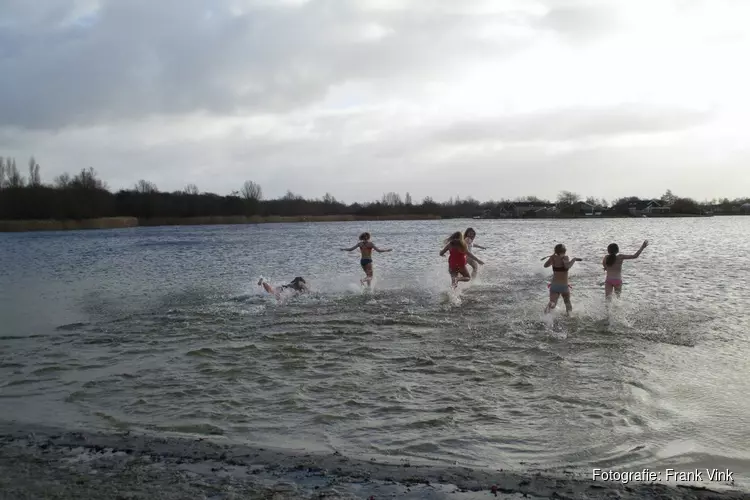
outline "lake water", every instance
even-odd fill
[[[750,470],[750,314],[748,310],[750,255],[747,251],[750,216],[700,219],[664,219],[504,221],[436,221],[181,227],[0,235],[0,419],[59,426],[203,435],[277,447],[337,450],[348,456],[512,469],[665,468],[730,467],[738,481]],[[444,237],[469,225],[476,227],[484,265],[477,280],[451,299],[446,259],[438,256]],[[585,258],[572,269],[574,317],[557,314],[544,318],[550,272],[540,261],[561,240],[571,255]],[[624,253],[634,252],[645,238],[651,241],[639,260],[624,263],[624,295],[608,317],[604,306],[601,261],[608,243],[616,241]],[[375,255],[376,284],[372,294],[361,292],[359,255],[338,250],[353,245],[362,230],[371,231],[375,244],[395,251]],[[277,302],[256,285],[261,274],[277,284],[304,275],[314,293]]]

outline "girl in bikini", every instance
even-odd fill
[[[464,230],[464,240],[466,244],[468,251],[472,252],[474,247],[479,249],[486,250],[486,248],[474,242],[476,238],[476,231],[471,227]],[[469,258],[468,263],[472,268],[471,278],[473,279],[476,278],[478,271],[478,263],[474,258]]]
[[[582,261],[581,257],[570,259],[566,254],[566,247],[562,244],[557,244],[554,248],[554,254],[548,257],[544,265],[545,268],[552,266],[553,272],[553,279],[549,286],[550,294],[549,302],[545,309],[546,314],[556,307],[559,297],[562,295],[568,315],[572,310],[572,305],[570,299],[570,286],[568,280],[568,270],[578,261]]]
[[[440,257],[444,256],[446,252],[449,252],[449,271],[451,278],[451,286],[455,289],[459,281],[466,282],[472,280],[467,267],[467,259],[471,258],[479,264],[483,265],[485,263],[470,252],[464,239],[461,232],[456,232],[445,241],[446,245],[440,252]]]
[[[608,255],[603,258],[602,265],[606,273],[605,284],[605,296],[608,301],[611,300],[613,290],[619,299],[622,285],[622,265],[624,260],[637,259],[648,244],[647,239],[635,254],[629,255],[619,255],[619,248],[617,244],[613,243],[607,247]]]
[[[369,288],[373,278],[372,253],[373,250],[381,253],[384,252],[391,252],[393,249],[380,249],[373,244],[370,240],[371,236],[369,232],[364,232],[359,237],[359,242],[350,248],[342,248],[341,251],[352,251],[359,248],[361,252],[361,257],[360,264],[366,274],[365,278],[360,281],[363,286],[366,282]]]

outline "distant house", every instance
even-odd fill
[[[574,204],[574,212],[576,215],[593,216],[595,213],[597,207],[584,201],[580,201]]]
[[[492,210],[492,216],[498,218],[508,218],[513,216],[513,212],[509,209],[507,205],[497,205],[499,206]]]
[[[631,202],[628,207],[630,214],[636,216],[644,214],[656,214],[669,213],[671,210],[669,206],[663,206],[661,201],[653,199],[651,200],[642,200],[635,202]]]
[[[530,214],[534,214],[541,209],[554,209],[556,204],[540,202],[514,202],[507,205],[506,208],[515,217],[523,217]]]
[[[653,200],[646,206],[645,212],[651,214],[662,214],[671,212],[671,207],[667,205],[663,204],[659,201]]]
[[[534,213],[536,217],[553,217],[559,214],[559,210],[557,206],[553,206],[551,207],[546,207],[535,209]]]

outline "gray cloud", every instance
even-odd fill
[[[414,81],[490,54],[497,56],[516,47],[516,42],[499,43],[471,36],[478,22],[488,22],[504,15],[484,16],[438,11],[369,11],[356,2],[313,0],[301,5],[268,4],[251,7],[239,14],[232,13],[230,2],[213,2],[210,12],[202,0],[133,0],[123,1],[104,0],[89,24],[63,23],[76,4],[70,0],[35,12],[28,3],[16,0],[0,6],[0,18],[16,19],[1,35],[6,57],[0,59],[0,74],[9,75],[0,82],[0,124],[32,128],[59,127],[136,119],[156,115],[203,111],[223,115],[266,111],[285,112],[321,99],[333,85],[355,79]],[[379,25],[386,34],[380,39],[364,40],[361,35]]]
[[[149,179],[166,191],[194,182],[203,190],[226,193],[239,188],[247,178],[260,182],[268,196],[282,195],[287,188],[311,197],[328,192],[349,201],[372,199],[391,190],[444,199],[453,195],[495,198],[532,194],[554,197],[561,188],[608,197],[637,193],[645,175],[656,186],[697,197],[700,189],[735,196],[748,158],[747,151],[731,152],[719,165],[710,153],[718,147],[697,132],[714,124],[715,114],[668,105],[625,104],[594,107],[554,99],[555,81],[543,82],[544,50],[557,43],[567,45],[552,54],[569,57],[626,28],[614,3],[602,0],[426,0],[417,2],[373,0],[286,2],[279,0],[52,0],[45,2],[3,0],[0,9],[0,155],[17,157],[20,163],[35,153],[47,181],[59,173],[94,166],[113,189],[132,186],[139,178]],[[636,141],[626,149],[613,145],[620,136],[658,135],[666,131],[677,137],[672,143],[652,147]],[[503,111],[531,105],[548,84],[551,97],[535,114]],[[468,67],[474,80],[490,79],[480,96],[460,95],[475,87],[461,79]],[[512,71],[538,76],[523,97],[525,80]],[[619,98],[616,88],[597,97],[615,103]],[[577,96],[574,80],[559,95]],[[701,167],[710,162],[714,174],[700,177]],[[722,188],[721,178],[738,180]],[[645,95],[636,89],[621,96]],[[436,82],[449,96],[433,90]],[[568,185],[560,185],[561,171]]]
[[[706,123],[712,116],[710,112],[675,108],[646,106],[634,104],[611,107],[572,109],[566,109],[461,122],[444,127],[434,133],[433,139],[439,142],[448,142],[452,143],[497,141],[518,142],[553,141],[564,141],[603,136],[683,130]]]

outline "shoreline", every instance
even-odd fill
[[[157,437],[133,432],[105,433],[67,430],[0,421],[0,499],[29,499],[33,498],[82,499],[210,498],[215,500],[237,498],[299,499],[304,498],[369,498],[450,499],[473,500],[492,498],[609,498],[632,499],[642,498],[683,499],[750,499],[750,493],[734,490],[712,490],[695,486],[654,483],[628,483],[596,481],[573,476],[498,470],[400,464],[350,459],[336,452],[331,454],[309,453],[303,450],[277,450],[209,440],[205,438]]]
[[[235,225],[281,223],[336,222],[447,220],[455,219],[468,220],[516,220],[525,221],[548,220],[580,220],[664,218],[694,218],[736,216],[745,214],[722,214],[706,215],[684,214],[664,214],[640,216],[624,215],[590,216],[521,217],[480,218],[466,217],[443,217],[436,215],[403,214],[399,215],[368,216],[344,215],[310,216],[218,216],[175,218],[164,217],[160,218],[142,219],[134,217],[111,217],[76,220],[0,220],[0,233],[7,232],[66,231],[117,229],[140,227],[161,227],[207,225]]]

